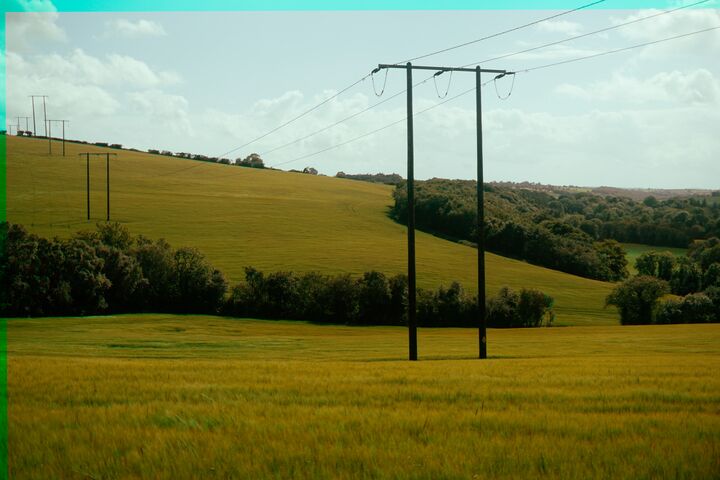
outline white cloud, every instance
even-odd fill
[[[563,60],[576,58],[595,54],[600,52],[597,50],[560,44],[557,44],[541,49],[524,53],[515,54],[511,57],[513,61],[556,60]],[[528,44],[523,42],[519,42],[519,51],[527,48]],[[500,56],[508,53],[501,53],[493,56]]]
[[[156,124],[160,121],[163,128],[170,128],[175,134],[189,135],[193,135],[193,130],[189,118],[188,109],[189,105],[187,100],[183,96],[164,93],[159,90],[154,89],[150,90],[135,92],[131,92],[127,94],[129,108],[131,109],[131,114],[135,114],[138,118],[142,118],[147,124]]]
[[[57,25],[58,14],[53,12],[43,13],[35,13],[25,12],[17,13],[10,12],[6,14],[6,47],[8,51],[21,52],[31,51],[35,45],[43,43],[63,43],[67,41],[67,36],[64,30]]]
[[[566,83],[558,86],[556,92],[587,100],[613,101],[634,104],[653,102],[665,102],[680,103],[684,105],[700,104],[720,105],[720,80],[706,69],[698,69],[688,73],[676,71],[659,73],[644,79],[640,79],[616,73],[609,80],[596,82],[586,86],[580,86]]]
[[[106,35],[115,35],[131,39],[146,37],[158,37],[168,35],[162,25],[156,22],[142,19],[135,22],[125,19],[117,19],[115,20],[106,22],[106,26],[107,30]]]
[[[557,33],[561,33],[567,35],[578,35],[582,30],[582,25],[578,23],[564,20],[548,20],[537,25],[536,29],[542,32]]]
[[[89,55],[80,49],[76,49],[68,55],[52,54],[34,56],[23,65],[23,74],[64,80],[68,82],[113,87],[132,87],[152,88],[164,85],[172,85],[180,82],[180,78],[176,73],[163,71],[155,72],[146,63],[131,57],[114,54],[108,55],[103,59]],[[21,72],[16,70],[16,74]]]
[[[634,24],[629,28],[623,28],[618,30],[624,38],[640,43],[664,39],[697,31],[720,26],[720,10],[703,8],[704,9],[689,9],[678,11]],[[707,51],[716,50],[720,53],[720,29],[719,29],[649,46],[644,48],[642,53],[643,57],[656,57],[670,54],[693,55],[706,55]],[[615,24],[623,23],[658,13],[662,10],[641,10],[631,15],[620,18],[614,18],[610,20]]]

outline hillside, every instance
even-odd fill
[[[162,237],[174,245],[197,246],[233,283],[243,279],[243,267],[250,265],[265,271],[281,270],[359,273],[374,269],[393,274],[406,270],[406,229],[387,217],[392,201],[390,186],[342,179],[245,168],[67,143],[67,157],[47,156],[47,140],[6,137],[7,141],[7,218],[39,234],[63,236],[105,220],[105,158],[91,158],[91,221],[85,220],[85,160],[77,154],[86,151],[119,153],[117,158],[111,158],[111,219],[125,224],[130,230],[153,238]],[[611,284],[581,278],[489,254],[486,258],[488,291],[494,294],[502,285],[536,287],[553,296],[556,301],[557,324],[613,324],[617,322],[616,310],[602,308]],[[475,289],[475,249],[417,232],[417,266],[419,287],[432,287],[458,279],[467,289]]]

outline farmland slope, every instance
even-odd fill
[[[86,220],[86,163],[80,152],[117,153],[118,157],[111,157],[111,219],[125,224],[133,233],[165,238],[172,244],[198,247],[233,283],[243,279],[243,267],[251,265],[265,271],[283,270],[357,274],[374,269],[390,274],[405,272],[406,266],[406,230],[387,217],[392,187],[349,180],[198,162],[123,150],[115,150],[71,143],[66,143],[67,155],[59,157],[60,143],[53,144],[56,155],[49,157],[47,140],[7,137],[7,215],[9,221],[23,224],[37,234],[67,236],[77,230],[89,228],[105,219],[105,193],[106,167],[104,157],[90,157],[91,220]],[[502,286],[539,288],[556,299],[557,325],[605,325],[617,323],[616,310],[602,307],[611,285],[558,272],[487,253],[487,290],[492,295]],[[456,280],[468,289],[476,289],[476,250],[419,232],[417,236],[417,270],[419,287],[435,287]]]

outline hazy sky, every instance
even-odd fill
[[[96,141],[105,141],[142,149],[155,148],[217,156],[254,139],[368,74],[379,63],[394,63],[536,20],[558,12],[534,11],[236,12],[98,13],[7,13],[7,116],[14,124],[14,117],[31,115],[29,94],[48,94],[48,117],[70,119],[68,137]],[[720,29],[670,42],[517,75],[511,97],[501,101],[492,82],[482,89],[486,180],[505,180],[594,186],[719,188],[720,180]],[[404,121],[379,133],[311,157],[292,161],[405,118],[404,94],[320,134],[273,152],[266,152],[336,122],[394,94],[405,88],[405,72],[390,70],[383,97],[377,98],[369,78],[300,120],[227,156],[234,159],[257,151],[267,163],[285,169],[313,166],[323,173],[397,172],[405,176],[406,130]],[[415,118],[416,177],[475,178],[475,99],[472,91]],[[582,39],[484,64],[488,68],[519,70],[656,40],[720,25],[719,9],[686,9]],[[459,65],[473,63],[657,13],[661,10],[604,10],[581,11],[505,35],[417,61],[426,65]],[[414,90],[416,112],[441,102],[431,79]],[[447,99],[471,88],[475,75],[461,72],[452,76]],[[496,82],[499,95],[508,94],[512,81],[509,76]],[[450,77],[440,76],[436,88],[444,95]],[[386,77],[383,71],[374,77],[378,94]],[[432,74],[415,71],[416,82]],[[606,5],[621,7],[622,1],[607,0]]]

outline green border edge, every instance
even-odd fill
[[[510,0],[506,1],[480,0],[285,0],[109,0],[63,0],[47,1],[10,0],[2,3],[0,21],[0,119],[3,130],[7,126],[6,115],[7,76],[6,65],[6,19],[8,13],[21,12],[151,12],[174,11],[324,11],[401,10],[560,10],[577,8],[583,1],[561,0],[547,0],[539,3],[528,0]],[[0,480],[7,480],[9,476],[8,450],[7,319],[0,317]],[[637,0],[617,2],[607,0],[588,8],[597,9],[619,9],[666,8],[673,6],[673,1]],[[7,221],[7,143],[5,135],[0,135],[0,222]],[[712,0],[704,8],[717,8],[718,1]]]

